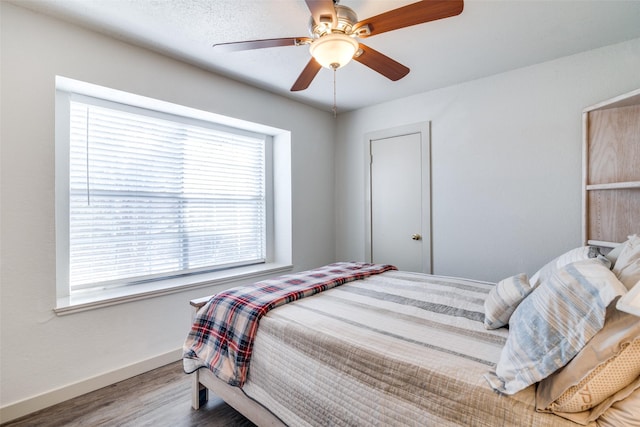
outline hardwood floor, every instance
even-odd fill
[[[182,362],[176,362],[149,372],[59,404],[5,424],[1,427],[34,426],[132,426],[184,427],[188,426],[235,427],[253,427],[252,423],[220,399],[210,393],[209,402],[197,411],[191,409],[191,377],[182,371]]]

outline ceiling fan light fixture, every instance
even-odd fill
[[[357,51],[359,46],[357,41],[351,37],[341,33],[331,33],[323,36],[313,41],[310,46],[310,53],[318,63],[324,67],[331,69],[341,68],[349,62]]]

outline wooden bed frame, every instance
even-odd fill
[[[626,235],[640,232],[640,89],[597,104],[583,110],[583,244],[610,248],[626,240]],[[209,389],[258,426],[284,427],[285,425],[279,418],[259,403],[248,397],[240,388],[230,386],[205,369],[200,369],[193,374],[193,390],[192,407],[197,410],[208,398]],[[190,301],[196,311],[209,301],[210,296]]]
[[[610,248],[626,240],[628,235],[640,232],[640,89],[634,91],[583,109],[583,244]]]

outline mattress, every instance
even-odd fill
[[[355,425],[378,426],[573,426],[577,425],[555,415],[535,412],[535,391],[533,386],[509,397],[493,391],[483,376],[494,369],[508,333],[506,328],[490,331],[483,327],[484,300],[494,284],[470,280],[395,271],[391,271],[346,284],[274,309],[261,319],[255,339],[247,381],[243,388],[246,395],[257,401],[289,426],[351,426]]]

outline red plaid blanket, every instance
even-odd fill
[[[190,373],[202,367],[209,367],[217,377],[233,386],[242,386],[246,379],[254,339],[260,318],[270,310],[279,306],[355,280],[363,279],[371,275],[397,269],[393,266],[363,263],[339,262],[316,269],[259,282],[252,285],[233,288],[216,295],[198,312],[183,349],[183,359],[185,372]]]

